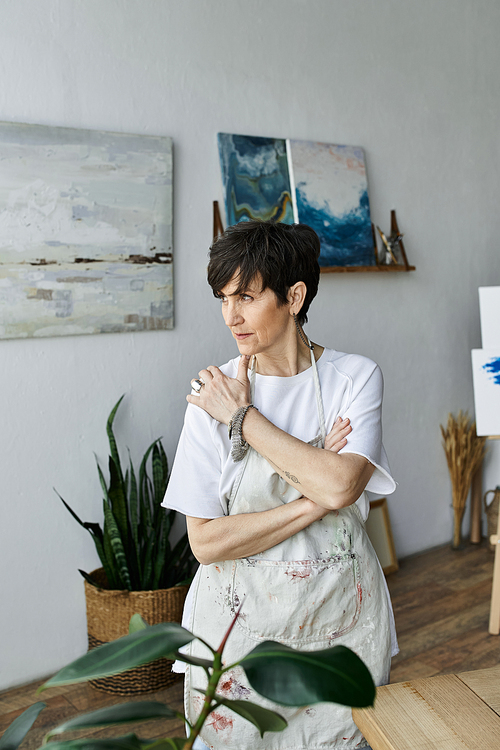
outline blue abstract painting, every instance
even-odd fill
[[[364,152],[361,147],[336,145],[296,140],[289,140],[288,146],[292,177],[294,183],[297,220],[312,227],[320,237],[321,244],[320,267],[372,265],[376,263],[369,204]]]
[[[481,436],[500,436],[500,350],[496,349],[481,349],[472,351],[472,362],[475,406],[477,434]]]
[[[228,226],[244,221],[255,220],[274,220],[290,224],[294,221],[292,202],[292,195],[286,149],[286,141],[282,139],[219,133],[218,144],[225,199],[226,217]]]

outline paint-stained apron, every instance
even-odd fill
[[[381,571],[357,506],[352,506],[332,512],[278,545],[251,557],[201,566],[194,583],[190,630],[215,647],[220,643],[242,601],[244,606],[224,650],[224,664],[230,664],[240,659],[262,641],[273,640],[301,650],[318,650],[341,644],[354,650],[367,665],[377,685],[388,683],[390,664],[390,633],[389,608]],[[253,725],[222,706],[210,714],[201,732],[202,739],[211,748],[237,750],[325,750],[329,748],[351,749],[365,746],[366,742],[353,721],[350,708],[327,703],[296,709],[281,706],[263,698],[251,689],[241,667],[224,673],[217,692],[229,699],[247,699],[280,713],[289,723],[282,733],[265,732],[263,739]],[[271,509],[299,498],[302,494],[280,477],[266,459],[249,447],[232,490],[229,502],[229,514],[252,513]],[[200,713],[203,698],[194,688],[203,690],[208,682],[203,669],[187,665],[185,680],[185,706],[187,718],[193,724]],[[326,432],[319,380],[315,359],[311,352],[312,369],[315,385],[320,431],[311,444],[323,448]],[[193,641],[185,651],[194,656],[207,657],[210,652],[198,641]],[[253,370],[250,379],[253,392],[255,378]]]

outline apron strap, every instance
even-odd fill
[[[256,358],[253,354],[251,361],[250,373],[249,377],[250,385],[250,391],[251,403],[255,402],[254,401],[255,387],[255,378],[256,362]]]
[[[313,348],[311,347],[309,337],[308,339],[310,350],[312,367],[315,386],[315,390],[320,428],[320,432],[322,441],[322,447],[324,448],[326,437],[326,430],[324,410],[318,371]]]
[[[315,391],[321,439],[322,441],[322,447],[324,448],[326,437],[326,429],[324,411],[321,389],[316,360],[314,354],[309,338],[307,336],[307,340],[309,344],[313,377],[315,386]],[[251,401],[254,402],[256,358],[254,355],[252,359],[249,378],[250,384]]]

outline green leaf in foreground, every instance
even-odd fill
[[[149,624],[142,618],[140,614],[136,613],[131,617],[129,624],[129,634],[130,634],[144,630],[149,627]]]
[[[373,704],[375,696],[375,686],[369,670],[357,655],[349,649],[340,645],[329,649],[314,651],[298,651],[282,644],[270,640],[260,644],[238,663],[243,668],[252,687],[261,695],[279,704],[290,706],[303,706],[320,702],[332,702],[353,707],[365,707]]]
[[[41,686],[40,690],[59,685],[71,684],[113,675],[155,660],[162,657],[169,657],[177,650],[191,641],[194,637],[190,632],[175,623],[160,623],[98,647],[94,649],[65,667],[54,676]]]
[[[37,702],[31,706],[15,719],[5,731],[0,740],[0,750],[15,750],[19,746],[34,723],[39,714],[46,704],[42,702]]]
[[[205,669],[213,668],[213,660],[210,660],[199,657],[189,655],[182,652],[176,652],[173,657],[175,659],[194,666],[199,666]]]
[[[93,737],[63,741],[52,742],[46,746],[52,750],[142,750],[141,740],[136,735],[131,733],[121,737],[111,738],[93,738]]]
[[[278,732],[283,731],[288,725],[285,719],[277,713],[258,705],[245,700],[229,700],[215,694],[215,700],[219,703],[230,709],[256,726],[262,738],[265,731]]]
[[[177,717],[177,712],[162,703],[154,701],[144,701],[140,702],[129,702],[105,707],[89,713],[80,715],[70,719],[52,730],[46,736],[46,740],[55,735],[79,729],[135,722],[159,718],[171,719]]]

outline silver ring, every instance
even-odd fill
[[[198,393],[202,390],[201,389],[205,384],[203,380],[199,379],[192,379],[191,382],[192,389],[197,393]]]

